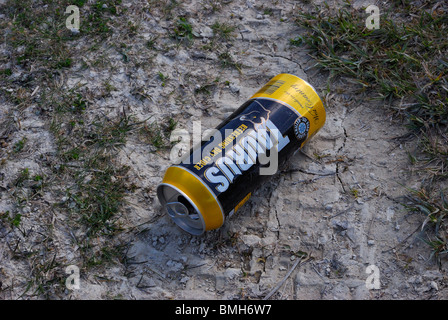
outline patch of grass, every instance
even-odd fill
[[[88,235],[107,234],[112,234],[121,229],[117,223],[118,218],[116,215],[119,211],[126,189],[124,178],[128,169],[127,167],[116,168],[108,163],[112,159],[107,158],[97,157],[94,161],[90,161],[89,163],[90,175],[90,180],[86,183],[79,181],[77,185],[78,191],[71,195],[77,205],[72,208],[80,217],[80,222],[88,227]]]
[[[436,1],[427,1],[422,7],[408,1],[404,3],[400,2],[388,3],[388,8],[381,8],[380,28],[372,31],[366,28],[365,23],[367,16],[364,10],[355,11],[349,4],[338,10],[325,6],[313,11],[319,13],[300,13],[296,23],[307,29],[307,33],[290,40],[291,46],[304,46],[308,48],[320,67],[328,71],[330,75],[328,83],[335,77],[343,77],[356,84],[359,92],[384,101],[385,106],[384,111],[393,113],[399,118],[403,119],[408,127],[418,138],[417,152],[407,154],[414,165],[424,164],[419,168],[428,172],[430,179],[424,179],[424,189],[437,189],[437,183],[448,178],[448,62],[446,53],[448,49],[448,17],[444,12],[448,9],[444,3],[434,10]],[[434,226],[434,237],[427,241],[437,256],[447,252],[446,225],[447,202],[443,192],[437,196],[434,192],[412,191],[409,197],[413,204],[407,208],[426,214],[425,222]]]
[[[7,69],[0,70],[0,75],[11,76],[12,74],[12,70],[9,68],[5,68]]]
[[[410,161],[414,160],[414,165],[418,165],[419,163],[423,163],[422,171],[423,170],[431,175],[429,176],[437,177],[441,177],[445,178],[448,177],[448,139],[447,132],[443,130],[443,126],[438,126],[434,128],[428,128],[424,131],[419,140],[418,147],[423,155],[414,158]]]
[[[38,100],[38,104],[42,109],[46,110],[53,111],[61,115],[68,113],[75,115],[81,115],[86,108],[86,102],[80,94],[74,95],[70,92],[60,92],[60,94],[49,90],[49,92],[43,91],[42,98]]]
[[[162,83],[162,87],[165,87],[167,82],[169,79],[169,77],[165,75],[161,72],[159,70],[158,74],[157,74],[159,79]]]
[[[356,198],[360,197],[359,196],[359,190],[355,188],[351,188],[353,189],[350,189],[350,193]]]
[[[290,40],[292,44],[299,45],[303,42],[311,49],[319,65],[330,71],[331,76],[343,75],[353,78],[360,86],[360,90],[370,89],[384,99],[403,99],[401,106],[397,104],[392,107],[396,112],[406,114],[413,127],[420,128],[425,126],[448,125],[448,93],[444,86],[447,80],[448,63],[444,54],[448,48],[448,41],[446,37],[448,17],[444,15],[432,15],[423,10],[418,18],[412,17],[400,23],[386,13],[382,15],[380,29],[376,30],[368,30],[365,26],[366,16],[352,9],[344,8],[333,13],[322,15],[301,14],[297,22],[308,29],[307,35]]]
[[[302,36],[298,36],[289,40],[290,44],[290,45],[295,46],[300,46],[302,45],[304,40],[303,40]]]
[[[28,168],[25,168],[21,170],[18,176],[15,181],[14,185],[19,187],[23,185],[23,182],[29,179],[30,175],[29,170]]]
[[[63,266],[56,258],[56,253],[51,256],[45,249],[45,259],[36,259],[31,273],[28,278],[29,278],[26,289],[22,294],[22,296],[31,291],[31,296],[35,296],[37,297],[42,296],[48,299],[52,299],[52,292],[65,289],[65,282],[67,275],[61,270],[64,270]],[[29,258],[35,253],[31,253]]]
[[[12,217],[9,211],[4,212],[0,213],[0,219],[15,227],[19,227],[21,220],[22,215],[21,214],[17,214]]]
[[[0,22],[0,27],[9,29],[4,38],[4,43],[10,54],[1,59],[3,63],[12,67],[0,71],[0,87],[14,89],[9,91],[0,88],[2,94],[16,113],[35,103],[39,118],[46,121],[57,147],[58,152],[42,155],[42,172],[33,175],[27,167],[20,170],[11,185],[10,192],[16,207],[30,209],[32,200],[46,192],[50,192],[51,197],[68,194],[67,201],[60,199],[55,206],[40,204],[33,209],[56,210],[64,216],[74,233],[80,231],[81,239],[72,238],[83,249],[82,256],[76,255],[74,263],[84,270],[91,267],[90,260],[102,251],[100,262],[111,262],[121,229],[120,212],[126,193],[130,191],[127,182],[128,167],[117,162],[117,150],[125,144],[128,133],[135,127],[132,118],[121,113],[117,116],[104,115],[91,118],[85,111],[88,106],[89,91],[80,86],[68,89],[59,82],[69,68],[75,66],[78,50],[97,50],[112,33],[116,16],[127,9],[120,7],[121,0],[36,0],[8,0],[2,8],[6,18]],[[46,220],[47,214],[40,216],[41,211],[32,211],[33,215],[21,215],[12,210],[6,214],[0,214],[2,222],[9,222],[1,227],[16,228],[21,232],[20,238],[11,233],[10,249],[14,258],[23,259],[29,267],[25,275],[29,281],[21,294],[47,298],[64,295],[66,274],[62,272],[67,262],[53,242],[53,222]],[[66,28],[65,23],[68,16],[64,9],[71,4],[81,8],[80,32],[76,35]],[[13,145],[11,157],[26,149],[29,142],[24,138]],[[23,75],[20,80],[12,81],[8,79],[16,65]],[[9,130],[4,121],[0,130],[4,136],[9,136]],[[136,32],[138,26],[129,24],[129,31]],[[89,41],[72,42],[86,36]],[[110,91],[114,89],[105,82],[105,90]],[[39,86],[37,94],[30,95]],[[36,224],[29,228],[30,222]]]
[[[220,53],[218,57],[220,61],[221,65],[221,67],[226,68],[234,68],[241,72],[242,64],[238,62],[236,62],[230,53],[231,52],[225,51],[227,52]]]
[[[103,83],[104,89],[105,90],[107,94],[109,94],[113,91],[115,91],[118,89],[112,85],[109,81],[106,81]]]
[[[175,0],[147,0],[149,7],[150,12],[152,12],[155,8],[159,8],[164,18],[168,20],[172,18],[173,14],[173,11],[180,6],[180,2],[179,2]]]
[[[79,160],[80,159],[81,151],[78,147],[74,147],[61,155],[62,159],[65,161]]]
[[[88,125],[81,126],[75,131],[60,130],[60,126],[54,125],[52,131],[58,142],[59,158],[61,162],[60,166],[65,166],[65,174],[70,175],[72,180],[76,182],[70,192],[74,205],[68,208],[80,218],[79,222],[88,229],[89,235],[119,229],[115,225],[114,215],[118,212],[126,190],[125,182],[127,167],[117,165],[113,159],[117,149],[125,144],[127,134],[133,127],[132,118],[127,116],[123,113],[115,119],[95,119]],[[71,116],[69,112],[55,118],[54,122],[71,122]],[[85,179],[88,175],[90,179]]]
[[[80,248],[86,254],[88,258],[86,262],[86,268],[92,268],[98,266],[105,265],[109,265],[114,263],[118,260],[120,261],[124,259],[125,251],[125,246],[120,244],[115,246],[109,247],[104,247],[99,250],[95,251],[93,255],[91,252],[92,248],[88,246]]]
[[[128,28],[131,35],[135,35],[138,31],[140,27],[139,25],[134,23],[130,21],[128,23]]]
[[[419,190],[409,189],[410,193],[406,198],[411,201],[405,206],[411,211],[418,212],[423,215],[425,219],[422,225],[422,230],[427,225],[432,226],[433,234],[428,235],[428,239],[423,239],[432,249],[432,253],[440,263],[440,257],[448,253],[448,227],[446,224],[446,219],[448,215],[448,199],[446,190],[432,190],[428,188],[423,188]]]
[[[112,30],[109,26],[112,22],[111,16],[119,14],[118,13],[117,7],[121,4],[122,0],[103,0],[99,1],[96,1],[92,6],[91,10],[89,10],[86,18],[80,26],[80,33],[98,36],[102,39],[107,37],[111,34]]]
[[[126,141],[126,137],[127,133],[131,130],[132,126],[132,118],[125,116],[121,116],[114,120],[106,121],[100,120],[92,122],[92,129],[86,132],[85,138],[90,142],[84,144],[88,147],[93,147],[98,148],[104,150],[116,150],[116,148],[124,145]]]
[[[269,16],[273,14],[273,10],[270,8],[266,8],[265,10],[264,8],[263,15],[269,15]]]
[[[5,6],[5,14],[10,21],[10,32],[5,35],[5,42],[12,54],[7,58],[11,63],[20,65],[25,73],[29,73],[27,78],[40,83],[52,80],[54,69],[62,69],[69,68],[74,65],[73,55],[74,49],[70,42],[85,35],[89,36],[94,45],[98,37],[102,40],[108,37],[112,32],[110,27],[113,23],[111,16],[119,14],[117,9],[122,0],[110,0],[96,1],[91,4],[84,0],[71,1],[67,0],[50,0],[34,1],[26,0],[22,1],[16,0],[9,0]],[[82,8],[80,34],[74,34],[66,28],[65,23],[68,16],[65,12],[66,7],[74,4]],[[1,75],[0,80],[12,74],[11,69],[6,69]]]
[[[162,123],[154,122],[150,123],[152,124],[146,125],[146,124],[140,129],[139,134],[143,141],[150,143],[152,145],[158,150],[167,148],[171,146],[170,139],[171,132],[176,128],[177,122],[172,118],[167,118]]]
[[[227,41],[231,39],[234,35],[233,33],[236,27],[228,24],[224,22],[223,23],[216,21],[211,27],[211,28],[214,32],[215,38],[216,36],[218,40],[222,40]]]
[[[27,139],[28,138],[24,137],[22,139],[15,143],[13,147],[13,151],[14,153],[18,153],[22,151],[24,149]]]
[[[216,83],[208,83],[199,86],[194,90],[195,94],[201,94],[210,95],[212,90],[216,87]]]
[[[194,39],[194,33],[192,25],[188,22],[186,18],[182,17],[179,17],[176,22],[173,28],[172,32],[171,37],[179,41],[186,41],[188,42]]]
[[[154,50],[156,49],[155,45],[158,38],[157,36],[151,36],[149,40],[145,44],[148,49]]]
[[[57,62],[55,68],[58,69],[67,68],[71,67],[72,63],[72,59],[70,58],[64,58],[66,59],[62,59]]]
[[[80,112],[74,112],[71,107],[75,102],[78,107],[86,105],[84,95],[73,88],[60,97],[55,90],[54,96],[47,96],[50,105],[54,104],[60,106],[58,112],[53,112],[51,131],[57,143],[57,155],[54,161],[54,172],[57,176],[56,180],[64,187],[65,200],[59,201],[57,208],[67,213],[70,217],[70,225],[74,230],[81,229],[82,238],[75,240],[80,249],[81,260],[75,263],[81,268],[88,269],[96,267],[108,261],[105,254],[98,256],[98,252],[108,252],[112,250],[122,229],[120,221],[120,210],[123,204],[125,195],[130,191],[127,182],[127,173],[130,167],[120,164],[116,159],[117,152],[126,142],[127,134],[137,126],[132,116],[127,116],[124,110],[114,117],[96,117],[92,119],[79,108],[74,108]]]

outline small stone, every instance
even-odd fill
[[[185,284],[190,278],[187,276],[184,277],[180,279],[180,283]]]
[[[240,88],[234,85],[230,85],[229,87],[231,92],[234,93],[238,93],[240,92]]]
[[[368,240],[367,243],[369,246],[373,246],[375,243],[375,241],[373,240]]]
[[[171,260],[168,260],[166,264],[171,270],[176,271],[181,271],[183,269],[183,265],[182,263]]]
[[[407,282],[413,284],[421,284],[423,281],[422,277],[418,275],[414,276],[413,276],[409,278]]]
[[[435,290],[438,291],[438,286],[436,282],[435,281],[431,281],[430,283],[430,287]]]
[[[255,247],[259,245],[261,241],[261,238],[255,235],[243,235],[241,238],[244,244],[248,246],[249,247]]]
[[[224,272],[224,276],[228,279],[232,280],[240,276],[241,273],[241,269],[235,268],[229,268]]]
[[[323,244],[327,243],[328,239],[326,235],[322,234],[319,238],[318,236],[318,243],[319,245],[323,245]]]
[[[155,281],[151,278],[145,275],[139,280],[138,287],[141,288],[146,288],[155,287],[156,285]]]
[[[349,226],[347,221],[345,221],[333,220],[332,222],[333,228],[334,228],[340,231],[347,230]]]
[[[203,28],[202,29],[200,33],[200,36],[204,38],[212,38],[214,36],[214,32],[213,31],[210,27],[206,26]]]
[[[261,14],[257,14],[256,19],[260,20],[263,19],[263,15]]]

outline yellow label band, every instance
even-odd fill
[[[273,78],[251,98],[268,98],[281,101],[287,104],[293,108],[302,116],[306,117],[310,122],[309,137],[307,140],[311,137],[324,125],[326,118],[326,113],[322,101],[312,86],[302,79],[290,74],[279,74]]]
[[[248,201],[251,196],[251,193],[247,194],[243,199],[243,200],[238,203],[234,209],[234,213],[235,212],[239,209]]]

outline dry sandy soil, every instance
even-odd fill
[[[368,95],[352,95],[350,83],[343,79],[337,80],[327,88],[327,74],[314,67],[315,63],[304,48],[291,46],[289,40],[304,32],[294,21],[298,11],[312,4],[299,1],[220,1],[192,0],[180,2],[166,15],[164,2],[151,1],[145,2],[124,0],[119,9],[127,8],[126,15],[112,21],[114,34],[95,52],[81,50],[84,44],[75,44],[75,64],[61,72],[60,87],[70,89],[80,82],[92,96],[85,114],[92,119],[98,115],[113,118],[124,110],[140,121],[156,122],[171,117],[177,122],[177,127],[192,132],[193,121],[201,120],[202,129],[215,127],[272,77],[279,73],[291,73],[303,78],[313,85],[325,100],[327,119],[325,126],[270,182],[260,187],[247,203],[219,229],[197,237],[183,232],[163,213],[155,191],[169,165],[169,148],[159,150],[140,140],[137,134],[130,133],[117,153],[116,161],[130,167],[126,177],[135,187],[125,197],[120,210],[120,220],[124,231],[119,237],[126,245],[125,258],[119,262],[81,269],[80,290],[51,290],[47,297],[57,299],[261,299],[268,297],[273,299],[447,299],[446,263],[437,264],[424,240],[426,236],[421,230],[423,217],[404,208],[406,187],[419,187],[420,176],[411,169],[407,152],[414,149],[415,140],[404,138],[407,130],[390,115],[379,101],[370,99]],[[52,174],[42,159],[56,151],[56,143],[45,118],[33,104],[18,111],[12,103],[4,101],[0,107],[0,118],[13,115],[16,127],[3,154],[23,137],[27,138],[24,152],[7,159],[0,168],[0,212],[22,213],[20,228],[11,228],[0,220],[0,299],[36,298],[32,290],[26,291],[36,261],[44,256],[14,256],[14,243],[26,244],[22,250],[38,250],[47,244],[48,224],[52,225],[51,242],[59,266],[51,271],[66,277],[65,267],[78,264],[80,253],[74,238],[81,236],[69,227],[70,214],[53,205],[67,200],[56,184],[43,197],[19,206],[11,185],[23,167],[34,173]],[[168,36],[178,16],[186,16],[196,36],[189,43],[179,43]],[[235,27],[231,38],[218,41],[212,27],[217,20]],[[380,289],[370,289],[366,286],[367,268],[373,264],[379,269]],[[240,67],[222,66],[222,52],[228,52]],[[129,22],[139,26],[135,35],[126,34],[123,27]],[[120,41],[126,43],[126,60],[116,48]],[[365,3],[356,0],[352,5],[360,9]],[[108,94],[99,94],[108,82]],[[154,39],[151,51],[144,44]],[[23,77],[18,67],[12,76]],[[208,83],[207,92],[196,90]],[[39,96],[45,88],[39,87],[34,95]],[[159,73],[167,78],[163,83]],[[0,49],[8,50],[4,43]]]

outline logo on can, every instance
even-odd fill
[[[307,138],[310,126],[310,124],[309,120],[305,117],[301,117],[297,119],[294,124],[294,131],[295,135],[298,140],[304,140]]]

